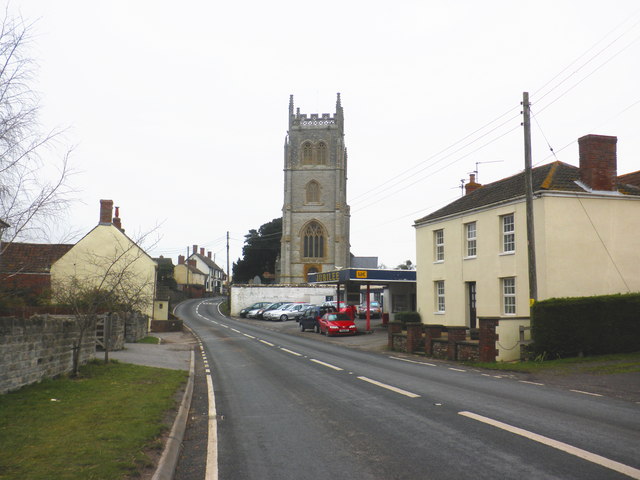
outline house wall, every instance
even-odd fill
[[[62,288],[66,281],[74,277],[96,284],[104,279],[106,270],[110,267],[113,272],[118,273],[122,272],[126,269],[129,274],[127,278],[137,288],[141,289],[144,305],[140,311],[151,318],[153,314],[153,302],[155,291],[155,282],[156,262],[123,233],[111,224],[97,226],[77,243],[74,247],[51,266],[52,289]]]
[[[332,286],[299,286],[277,285],[232,285],[230,293],[231,311],[231,315],[237,316],[240,310],[254,303],[262,301],[279,302],[279,301],[302,302],[317,304],[324,302],[326,296],[336,295],[336,289]]]
[[[174,267],[174,278],[178,284],[184,285],[187,284],[187,276],[188,278],[188,285],[200,285],[205,286],[206,279],[206,275],[188,270],[186,264],[179,264]]]
[[[468,289],[467,282],[476,282],[477,295],[476,300],[477,316],[493,317],[502,315],[502,294],[501,277],[516,277],[516,315],[529,314],[528,292],[526,221],[525,202],[516,202],[485,211],[462,216],[428,225],[416,226],[417,288],[417,309],[424,323],[450,325],[469,325]],[[515,253],[501,254],[502,237],[501,216],[514,213],[515,241]],[[466,258],[465,224],[476,221],[477,243],[477,256]],[[444,229],[444,262],[435,261],[434,230]],[[439,280],[445,280],[445,313],[437,312],[436,304],[435,283]]]
[[[625,197],[598,197],[548,196],[543,198],[544,210],[544,235],[537,235],[538,278],[538,298],[590,296],[640,291],[640,252],[638,236],[640,229],[640,199]]]
[[[424,323],[451,325],[469,325],[468,282],[476,282],[477,295],[476,300],[477,316],[496,317],[529,316],[529,300],[526,213],[524,200],[435,223],[416,227],[417,271],[417,304]],[[538,300],[554,297],[586,296],[640,291],[640,252],[636,232],[640,232],[640,199],[620,196],[581,196],[549,193],[534,200]],[[500,216],[514,213],[516,249],[512,254],[501,254],[502,235]],[[501,280],[505,277],[514,277],[516,282],[516,312],[512,315],[504,315],[502,302],[503,298]],[[477,228],[477,257],[466,259],[465,224],[474,221]],[[444,229],[445,260],[441,262],[435,262],[434,230]],[[445,280],[445,313],[436,312],[435,284],[437,280]]]

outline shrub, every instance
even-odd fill
[[[397,312],[395,315],[395,320],[403,323],[403,328],[406,328],[406,323],[421,323],[421,317],[419,313],[414,311],[405,311],[403,312]]]

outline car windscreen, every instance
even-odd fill
[[[351,320],[349,316],[345,314],[330,314],[326,316],[329,321],[349,321]]]

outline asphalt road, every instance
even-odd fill
[[[640,408],[637,404],[604,397],[597,397],[504,378],[461,368],[395,357],[389,352],[383,354],[344,348],[338,343],[346,338],[319,342],[316,334],[292,336],[276,331],[266,321],[264,325],[223,317],[212,300],[181,303],[179,314],[200,338],[210,370],[215,398],[218,455],[217,474],[222,479],[456,479],[460,478],[595,479],[640,478]],[[199,442],[184,447],[198,452],[199,458],[206,449],[204,429],[200,421]],[[179,474],[178,480],[204,477]]]

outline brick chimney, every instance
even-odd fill
[[[212,257],[212,252],[210,251],[207,252],[207,256],[210,260]]]
[[[198,247],[195,243],[193,246],[193,250],[192,254],[194,255],[197,254]]]
[[[100,217],[99,224],[111,224],[112,222],[113,200],[100,200]]]
[[[617,154],[616,149],[617,137],[590,134],[579,138],[579,154],[580,180],[589,187],[594,190],[607,191],[612,191],[616,189],[617,172]]]
[[[475,173],[471,173],[469,182],[465,185],[465,194],[467,195],[471,193],[481,187],[482,185],[478,183],[477,184],[475,180],[476,176]]]
[[[185,256],[183,255],[179,255],[178,258],[178,264],[181,265],[185,263]]]
[[[200,254],[201,256],[205,256],[205,248],[201,247],[200,250]]]
[[[113,225],[123,232],[125,231],[122,229],[121,220],[119,216],[119,208],[117,205],[115,208],[115,215],[113,219]]]

